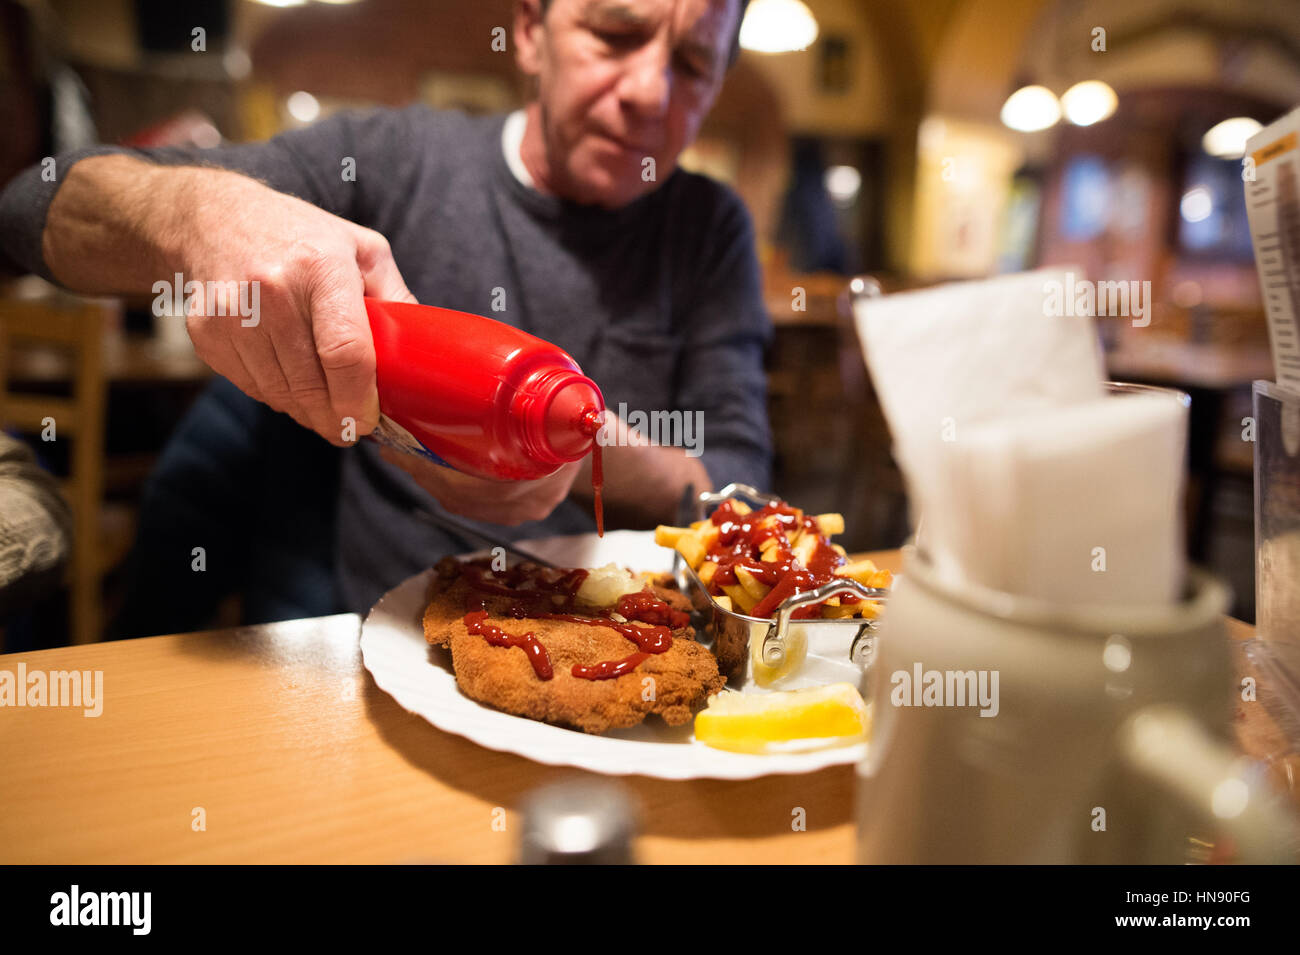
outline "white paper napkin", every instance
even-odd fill
[[[1183,575],[1180,506],[1187,412],[1175,398],[1105,397],[1104,371],[1091,315],[1062,314],[1060,290],[1083,271],[1056,268],[859,301],[855,317],[867,364],[889,425],[914,508],[923,517],[924,544],[941,578],[954,582],[972,580],[1013,593],[1063,601],[1147,602],[1174,599]]]
[[[1116,395],[1079,404],[1001,418],[971,427],[961,441],[949,445],[939,475],[961,519],[949,548],[967,578],[999,590],[1054,602],[1128,605],[1177,601],[1183,578],[1182,491],[1186,445],[1187,408],[1176,396],[1163,395]]]

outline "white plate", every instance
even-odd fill
[[[695,741],[691,724],[670,728],[655,714],[638,727],[597,736],[507,714],[473,701],[458,690],[447,650],[428,646],[423,634],[422,621],[427,589],[432,573],[431,569],[410,578],[386,594],[369,612],[362,626],[361,647],[364,662],[377,684],[407,710],[423,717],[441,730],[462,736],[490,749],[513,753],[543,764],[571,766],[608,775],[640,775],[668,779],[747,779],[765,775],[803,773],[860,760],[866,753],[866,743],[802,753],[757,755],[722,752]],[[652,532],[611,531],[603,539],[589,534],[519,542],[521,548],[562,566],[597,567],[612,562],[637,570],[670,571],[672,553],[654,544]]]

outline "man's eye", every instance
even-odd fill
[[[684,74],[694,79],[705,79],[709,77],[710,72],[707,68],[688,58],[680,56],[676,58],[677,69]]]
[[[593,30],[595,36],[608,46],[615,49],[631,49],[640,44],[640,35],[635,33],[622,33],[599,30]]]

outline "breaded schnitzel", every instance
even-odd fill
[[[711,651],[695,642],[686,614],[691,602],[665,581],[619,602],[617,616],[575,606],[572,596],[581,577],[542,578],[540,585],[525,565],[522,579],[517,567],[512,575],[495,575],[483,564],[463,564],[451,558],[438,564],[423,622],[427,642],[449,647],[458,686],[468,697],[510,713],[594,733],[636,725],[655,712],[671,725],[683,724],[724,682]]]

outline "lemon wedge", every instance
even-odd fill
[[[762,652],[764,641],[759,638],[751,639],[750,645],[753,680],[759,686],[765,688],[802,668],[807,655],[807,636],[802,627],[791,626],[784,642],[784,654],[777,666],[769,665],[763,659]]]
[[[871,726],[868,710],[856,687],[849,683],[836,683],[825,686],[757,694],[722,692],[711,697],[706,708],[696,715],[694,724],[696,739],[712,747],[737,752],[756,753],[810,749],[856,742],[864,738]]]

